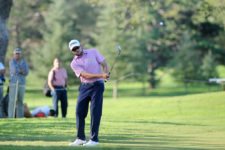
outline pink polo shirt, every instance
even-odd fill
[[[99,80],[103,80],[102,78],[98,78],[86,79],[80,76],[81,72],[85,72],[94,74],[98,74],[102,73],[101,63],[103,62],[105,58],[99,53],[97,49],[89,49],[87,50],[83,50],[83,55],[81,56],[75,56],[71,63],[71,67],[77,77],[79,77],[81,82],[86,83],[90,83]]]
[[[64,68],[60,68],[58,69],[53,69],[49,72],[48,77],[51,81],[52,79],[52,84],[55,86],[65,86],[68,76],[67,77],[67,72]],[[53,72],[54,70],[54,74]]]

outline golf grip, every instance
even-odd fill
[[[107,82],[109,80],[105,79],[104,82]],[[110,75],[110,71],[108,74]]]

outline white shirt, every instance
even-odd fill
[[[31,113],[33,117],[37,114],[37,113],[42,112],[46,115],[44,116],[49,116],[50,108],[47,106],[42,106],[35,108]]]
[[[2,63],[1,61],[0,64],[0,70],[4,70],[5,68],[3,64]],[[3,82],[1,77],[0,79],[0,84],[4,83]],[[1,73],[0,75],[1,76]]]
[[[1,70],[5,69],[4,65],[0,62],[0,70]]]

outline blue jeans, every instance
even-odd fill
[[[100,123],[101,118],[102,114],[103,95],[104,91],[104,82],[102,81],[96,81],[96,82],[88,84],[81,84],[79,90],[79,94],[77,102],[76,111],[76,124],[78,132],[77,133],[77,138],[84,140],[85,140],[85,132],[84,134],[85,128],[85,119],[88,113],[88,109],[89,103],[90,101],[90,112],[91,116],[90,131],[90,138],[93,142],[94,141],[98,142],[98,135]]]
[[[58,103],[60,100],[61,104],[61,107],[62,117],[65,118],[67,114],[68,101],[67,98],[67,90],[64,88],[60,86],[54,86],[55,90],[51,92],[52,96],[53,108],[55,111],[55,117],[58,117]]]
[[[17,118],[23,118],[24,116],[24,109],[23,102],[25,90],[25,85],[21,84],[20,85],[19,83],[17,87],[16,84],[10,84],[9,89],[9,96],[8,113],[8,118],[13,118],[15,117],[15,113]]]

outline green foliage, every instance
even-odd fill
[[[45,18],[47,18],[45,23],[47,27],[42,31],[44,40],[42,46],[35,50],[36,55],[33,55],[33,60],[35,63],[35,69],[41,77],[45,76],[51,67],[54,58],[57,57],[61,59],[65,67],[68,71],[70,79],[74,79],[74,74],[71,70],[70,65],[71,60],[72,61],[73,57],[72,53],[68,50],[68,42],[72,39],[76,38],[85,44],[85,40],[84,37],[89,38],[88,32],[90,31],[90,26],[94,24],[95,20],[90,14],[95,15],[93,9],[82,1],[77,1],[75,4],[73,0],[67,1],[60,0],[52,2],[47,14],[46,14]],[[85,28],[87,30],[82,30],[81,28]],[[81,13],[85,11],[88,13]]]
[[[176,79],[180,82],[183,82],[187,80],[196,79],[201,79],[201,74],[200,70],[201,66],[201,59],[198,59],[201,57],[201,53],[198,52],[200,51],[195,50],[193,46],[193,40],[192,42],[188,34],[186,33],[184,36],[185,39],[183,40],[179,48],[179,50],[175,56],[175,58],[173,64],[175,66],[174,75]]]
[[[45,19],[43,15],[48,7],[48,6],[50,2],[49,0],[43,1],[31,1],[21,0],[19,1],[14,1],[11,14],[9,19],[10,35],[9,49],[8,54],[12,54],[12,50],[16,47],[22,47],[24,50],[23,54],[25,55],[27,60],[32,68],[34,63],[32,59],[32,55],[36,55],[33,53],[34,49],[40,44],[40,39],[41,41],[43,37],[41,31],[45,26],[44,25],[44,19]]]
[[[156,1],[142,0],[111,1],[103,0],[92,0],[78,1],[69,0],[65,1],[61,0],[56,1],[48,0],[29,1],[21,0],[15,1],[9,23],[11,34],[10,49],[16,46],[20,46],[25,49],[25,54],[33,70],[41,77],[45,77],[52,64],[53,58],[59,56],[68,70],[70,79],[74,80],[74,75],[70,68],[70,62],[73,56],[68,51],[68,41],[74,38],[80,39],[86,48],[93,47],[97,47],[105,56],[110,65],[112,64],[116,55],[115,46],[119,44],[122,48],[122,54],[118,60],[111,75],[112,80],[130,79],[141,80],[149,83],[151,87],[157,87],[158,79],[156,73],[159,68],[172,68],[179,80],[184,80],[184,78],[195,79],[207,78],[210,67],[207,56],[210,50],[214,61],[219,65],[225,65],[224,53],[225,41],[224,32],[224,2],[220,0],[160,0]],[[210,66],[215,68],[215,64]],[[189,40],[185,39],[187,35]]]
[[[65,16],[64,12],[68,12],[70,8],[71,5],[66,5],[66,2],[62,1],[54,1],[48,11],[52,13],[50,13],[46,14],[45,18],[49,18],[46,21],[46,28],[42,31],[43,33],[44,42],[42,46],[35,50],[36,55],[34,55],[33,59],[35,63],[35,69],[39,74],[40,75],[45,75],[45,77],[52,66],[53,62],[54,57],[60,57],[64,63],[66,57],[70,54],[68,50],[67,45],[65,41],[65,37],[72,32],[68,32],[68,27],[71,31],[73,29],[69,28],[73,24],[66,22],[69,16]],[[66,17],[61,17],[64,16]]]
[[[216,67],[217,73],[218,71],[218,75],[220,78],[224,78],[225,76],[225,66],[220,65]]]
[[[217,0],[205,0],[201,3],[204,3],[201,5],[205,7],[200,8],[201,11],[198,11],[201,13],[196,14],[196,18],[198,16],[211,22],[218,23],[218,24],[223,26],[224,27],[225,27],[225,23],[223,17],[225,14],[225,9],[224,11],[225,5],[225,1]]]
[[[203,77],[203,79],[207,79],[206,80],[210,78],[214,78],[218,77],[218,73],[216,71],[216,67],[215,58],[213,56],[211,51],[209,51],[207,55],[204,57],[203,62],[201,69]]]
[[[189,80],[199,80],[206,79],[206,71],[205,66],[206,61],[202,59],[207,55],[208,51],[212,51],[212,55],[214,60],[218,62],[218,57],[224,51],[221,44],[216,40],[219,35],[223,30],[220,25],[214,22],[210,21],[207,17],[203,17],[202,13],[209,11],[210,7],[202,1],[187,1],[185,6],[185,1],[181,1],[183,2],[174,4],[179,7],[177,12],[164,15],[167,19],[170,18],[167,22],[167,30],[168,35],[166,35],[166,39],[172,43],[172,45],[168,45],[165,47],[170,47],[173,51],[169,54],[175,56],[169,60],[169,64],[173,63],[175,77],[180,81]],[[210,71],[215,70],[215,66],[211,65]],[[172,21],[176,21],[177,24],[173,24]],[[188,5],[193,5],[192,7],[188,7]],[[201,67],[204,61],[203,67]],[[205,71],[202,70],[204,67]],[[176,31],[172,33],[171,31]],[[176,44],[173,42],[176,41]]]

